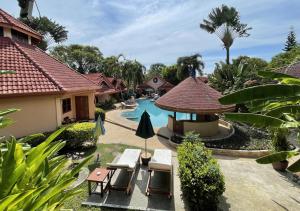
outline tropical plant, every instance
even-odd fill
[[[262,59],[253,57],[253,58],[245,56],[241,56],[236,59],[232,60],[232,64],[225,64],[224,62],[216,63],[215,69],[213,73],[208,76],[210,85],[219,91],[223,93],[230,93],[246,87],[262,84],[265,81],[257,75],[257,71],[265,69],[267,67],[268,63]]]
[[[271,60],[268,66],[269,69],[276,69],[288,66],[300,61],[300,46],[297,46],[286,52],[280,53],[274,56]]]
[[[73,45],[66,46],[62,45],[54,47],[50,52],[50,54],[70,67],[74,69],[80,73],[85,74],[83,73],[97,72],[99,71],[101,67],[101,63],[103,59],[101,51],[96,47],[94,46],[86,46],[82,45],[72,44]]]
[[[109,77],[122,78],[123,61],[122,63],[120,60],[121,57],[125,57],[121,54],[117,56],[112,56],[104,58],[102,61],[101,69],[100,72],[103,72],[105,75]]]
[[[287,38],[284,49],[282,50],[287,51],[289,51],[293,49],[293,48],[297,46],[296,34],[292,26],[291,29],[287,37]]]
[[[204,63],[202,60],[202,56],[199,54],[194,54],[194,55],[182,57],[179,57],[177,60],[177,77],[179,80],[183,80],[191,75],[190,71],[197,71],[200,75],[204,75],[202,71],[204,67]]]
[[[64,147],[65,142],[60,142],[52,143],[53,141],[64,129],[64,127],[50,135],[46,141],[36,147],[32,148],[25,153],[22,148],[21,144],[17,142],[15,138],[11,137],[6,143],[7,151],[0,153],[0,210],[56,210],[60,208],[65,200],[82,191],[81,190],[71,189],[67,188],[76,180],[75,176],[84,164],[88,162],[91,158],[91,156],[87,158],[71,171],[66,170],[65,168],[68,161],[64,156],[57,156],[57,152]]]
[[[248,106],[250,113],[229,113],[225,114],[225,117],[230,120],[246,123],[255,127],[266,128],[276,132],[273,134],[273,138],[278,148],[274,150],[280,150],[280,151],[264,157],[257,160],[258,163],[271,163],[285,160],[299,153],[288,149],[285,136],[292,128],[299,130],[300,123],[299,125],[298,119],[300,110],[299,101],[300,103],[300,79],[280,73],[265,71],[259,71],[258,74],[263,77],[279,81],[279,84],[272,84],[256,86],[244,89],[225,96],[218,100],[223,104],[237,104],[244,103]],[[300,159],[287,168],[291,171],[300,171]]]
[[[131,87],[134,91],[136,88],[136,86],[144,82],[144,73],[146,69],[142,64],[135,60],[126,60],[123,65],[122,73],[122,77],[126,82],[128,87]]]
[[[154,63],[156,64],[151,64],[149,70],[148,70],[146,75],[145,76],[146,80],[149,80],[156,76],[158,76],[162,77],[162,72],[165,67],[166,69],[166,65],[165,65],[161,63]]]
[[[37,45],[43,50],[47,50],[50,45],[54,43],[60,43],[66,41],[68,38],[68,32],[65,27],[50,19],[44,16],[43,17],[39,17],[23,18],[20,19],[21,21],[33,29],[39,32],[43,37],[42,41]]]
[[[247,26],[247,24],[240,23],[240,16],[237,10],[233,7],[229,7],[223,4],[221,7],[214,8],[208,16],[208,19],[204,19],[200,26],[203,29],[209,33],[215,33],[223,43],[224,47],[226,50],[226,64],[230,64],[230,48],[233,43],[235,38],[240,37],[248,37],[250,34],[247,32],[253,28]]]
[[[176,64],[174,65],[168,66],[162,69],[162,77],[167,81],[174,85],[177,85],[180,81],[177,77],[177,69],[178,69]]]

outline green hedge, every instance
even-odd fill
[[[222,194],[225,190],[224,178],[220,170],[220,168],[216,160],[212,158],[211,151],[205,148],[203,143],[193,143],[189,141],[185,141],[182,145],[178,147],[179,175],[181,183],[181,187],[183,194],[185,198],[189,203],[191,210],[216,210],[219,199]]]
[[[99,115],[100,115],[100,116],[103,122],[104,120],[105,122],[105,111],[104,110],[100,108],[96,108],[95,111],[95,120],[97,120]]]
[[[95,123],[89,122],[85,122],[81,123],[76,123],[71,126],[65,130],[62,134],[60,138],[66,141],[66,148],[88,147],[95,146],[97,140],[94,140],[93,136],[95,127]]]

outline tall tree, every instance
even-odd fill
[[[179,57],[177,60],[177,77],[179,80],[183,80],[188,77],[189,77],[190,73],[190,68],[197,71],[200,75],[204,75],[202,71],[204,67],[204,63],[202,60],[202,56],[199,54],[195,54],[191,56]]]
[[[74,44],[72,45],[66,46],[62,45],[54,47],[50,52],[51,55],[58,59],[72,68],[83,74],[86,73],[94,72],[98,72],[101,68],[102,61],[103,59],[101,51],[96,47],[94,46],[87,46]]]
[[[177,77],[177,65],[173,65],[165,67],[162,71],[162,75],[165,80],[173,84],[173,85],[177,85],[180,81]]]
[[[282,50],[286,51],[289,51],[296,47],[297,45],[296,34],[292,26],[291,29],[287,37],[286,43],[285,44],[285,48]]]
[[[229,7],[223,4],[221,7],[214,8],[208,16],[208,19],[204,19],[200,26],[203,29],[209,33],[216,34],[223,43],[224,47],[226,50],[226,63],[229,64],[230,62],[230,48],[233,43],[235,38],[240,37],[248,37],[250,34],[247,32],[253,28],[247,26],[247,24],[240,23],[240,16],[237,10],[233,7]]]
[[[288,51],[280,53],[276,55],[272,58],[270,63],[269,64],[269,68],[272,69],[276,69],[290,65],[300,61],[300,46],[297,46]]]
[[[110,77],[121,78],[122,76],[123,61],[122,63],[119,58],[124,56],[121,54],[117,56],[112,56],[104,58],[102,62],[101,70],[100,71],[104,73],[106,76]]]
[[[151,65],[150,66],[150,67],[145,77],[147,78],[145,79],[150,79],[156,76],[162,76],[162,70],[167,66],[161,63],[156,63]]]
[[[143,83],[144,77],[144,73],[146,69],[142,64],[135,60],[134,61],[130,60],[126,60],[123,65],[122,74],[123,79],[126,81],[128,87],[134,88],[132,89],[135,90],[137,85]]]
[[[32,12],[33,8],[34,0],[18,0],[19,5],[21,9],[20,10],[20,17],[23,18],[31,18],[32,16]]]

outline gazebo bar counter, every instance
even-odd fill
[[[162,109],[174,112],[173,116],[171,115],[168,116],[168,129],[172,131],[176,134],[183,135],[187,132],[192,131],[199,133],[201,137],[211,137],[217,135],[219,132],[219,124],[221,123],[226,126],[231,124],[219,119],[218,114],[225,112],[231,111],[235,109],[235,105],[221,105],[218,100],[222,95],[222,94],[205,83],[208,81],[202,78],[204,77],[189,77],[183,81],[163,96],[158,99],[155,104]],[[190,114],[190,118],[187,120],[176,120],[176,112],[186,113]]]

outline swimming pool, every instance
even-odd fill
[[[169,111],[163,110],[155,106],[155,102],[153,102],[148,99],[139,99],[137,100],[138,106],[134,109],[136,110],[124,112],[121,115],[126,118],[133,121],[138,122],[139,122],[140,118],[142,114],[145,110],[149,113],[153,127],[162,127],[167,125],[168,121],[168,115],[172,115],[173,117],[173,112]],[[177,112],[176,117],[177,120],[182,119],[190,119],[190,114],[182,113]]]

